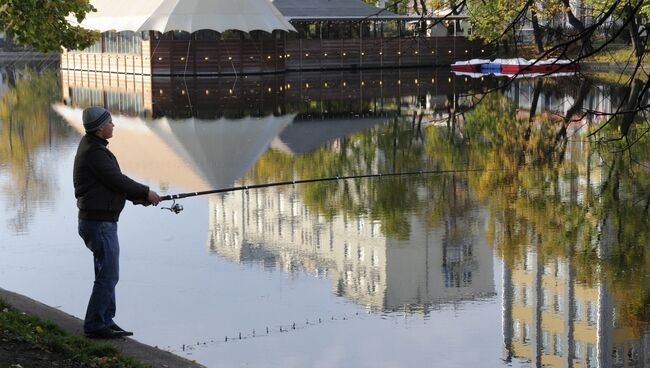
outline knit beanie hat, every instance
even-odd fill
[[[97,107],[95,106],[84,109],[82,118],[84,127],[86,132],[89,133],[93,132],[99,129],[103,124],[111,119],[111,115],[107,110],[102,107]]]

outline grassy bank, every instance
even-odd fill
[[[630,62],[634,64],[637,61],[632,47],[625,45],[611,45],[594,55],[593,55],[586,59],[586,61],[591,62],[617,62],[621,63]],[[646,47],[644,58],[644,62],[650,62],[646,56],[650,51],[650,47]]]
[[[137,362],[132,359],[121,356],[113,346],[69,334],[54,324],[22,313],[9,307],[4,301],[0,300],[0,368],[20,366],[25,367],[70,367],[113,368],[145,368],[144,364]]]

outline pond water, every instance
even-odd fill
[[[426,170],[434,173],[280,186],[181,199],[185,210],[178,215],[153,207],[127,206],[120,219],[121,263],[117,323],[135,331],[135,339],[213,367],[396,367],[413,366],[476,367],[531,366],[650,367],[648,200],[647,142],[642,138],[622,155],[616,152],[625,142],[590,144],[588,137],[626,97],[626,88],[596,79],[572,77],[521,79],[504,86],[506,78],[457,76],[446,70],[421,69],[274,75],[214,79],[146,78],[70,73],[37,65],[25,68],[7,65],[2,71],[0,103],[0,287],[20,293],[82,318],[93,281],[92,257],[77,234],[77,215],[71,179],[73,157],[81,134],[81,110],[88,105],[104,105],[114,113],[115,133],[110,145],[126,174],[165,194],[302,179]],[[593,137],[615,137],[619,128],[614,121]]]

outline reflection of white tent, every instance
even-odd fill
[[[179,141],[183,149],[197,166],[202,174],[210,183],[213,188],[223,188],[229,186],[244,176],[260,155],[266,151],[272,141],[293,119],[294,115],[286,115],[280,117],[270,116],[259,118],[250,117],[237,120],[220,119],[216,121],[206,121],[193,118],[177,121],[172,121],[165,118],[154,121],[151,125],[152,130],[165,141]]]
[[[116,125],[114,137],[110,142],[109,148],[118,158],[125,173],[182,189],[198,191],[231,186],[242,177],[268,147],[275,136],[294,119],[292,114],[279,117],[249,118],[230,120],[204,121],[193,119],[174,121],[164,118],[145,122],[142,118],[112,115]],[[69,107],[64,105],[54,105],[54,110],[60,115],[76,130],[83,134],[82,109]]]
[[[203,29],[208,29],[220,32],[228,30],[239,30],[247,32],[258,30],[270,32],[274,30],[295,30],[268,0],[109,0],[92,0],[91,4],[96,8],[98,12],[89,13],[81,24],[84,27],[101,31],[147,31],[152,30],[162,32],[177,30],[192,32]]]

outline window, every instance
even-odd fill
[[[574,355],[576,359],[582,359],[583,357],[583,344],[580,342],[575,341],[574,351]]]
[[[553,308],[556,313],[560,313],[563,309],[563,299],[561,295],[557,294],[554,295]]]
[[[463,271],[463,278],[462,283],[463,281],[463,286],[468,287],[466,286],[471,286],[472,282],[472,271]]]
[[[374,249],[371,254],[372,254],[371,257],[372,266],[375,267],[379,266],[379,256],[374,253]]]
[[[628,355],[627,353],[628,361],[628,366],[632,366],[630,367],[637,366],[639,359],[639,354],[637,348],[634,346],[628,346]]]
[[[548,310],[550,309],[552,296],[550,292],[551,291],[549,291],[545,289],[542,294],[542,307],[544,310]]]
[[[584,319],[583,310],[583,303],[580,301],[575,299],[573,309],[574,307],[574,312],[575,320],[577,321],[581,321]]]
[[[102,51],[102,44],[101,40],[94,43],[94,44],[87,48],[83,50],[84,52],[93,53],[101,53]]]
[[[310,23],[307,28],[307,38],[310,39],[316,39],[320,38],[320,29],[319,24],[315,23]]]
[[[614,347],[612,352],[612,356],[614,363],[616,363],[618,365],[622,365],[623,363],[623,359],[622,348],[620,347]]]
[[[242,38],[243,32],[235,30],[230,30],[223,32],[221,35],[222,40],[241,40]]]
[[[551,341],[551,336],[549,332],[547,331],[542,331],[542,349],[544,354],[549,355],[550,355],[551,349],[550,351]]]
[[[587,320],[589,324],[596,324],[597,320],[597,307],[595,301],[591,301],[587,303]]]
[[[400,32],[399,27],[399,21],[379,21],[378,24],[379,31],[380,35],[384,38],[394,37],[398,37]]]
[[[514,320],[513,325],[513,335],[514,339],[519,340],[521,337],[521,322],[518,320]]]
[[[530,341],[531,335],[530,326],[526,323],[524,323],[523,327],[523,342],[526,343]]]
[[[586,355],[587,362],[586,362],[588,367],[594,367],[594,368],[598,366],[598,363],[596,355],[596,350],[593,344],[589,343],[587,343],[586,351],[587,357]]]
[[[561,338],[559,334],[553,334],[553,355],[558,356],[562,356],[563,354],[563,349],[562,342]]]
[[[104,51],[107,53],[136,54],[140,54],[142,50],[142,41],[146,36],[148,39],[148,33],[144,32],[139,32],[139,33],[128,31],[122,32],[107,32],[102,35],[102,41],[104,45]]]
[[[204,41],[214,41],[219,39],[221,35],[217,32],[212,30],[200,30],[192,34],[192,38],[195,40]]]
[[[348,24],[349,30],[347,31],[348,37],[349,38],[354,38],[352,39],[358,38],[361,30],[360,25],[362,23],[354,23],[351,22],[347,23]]]

